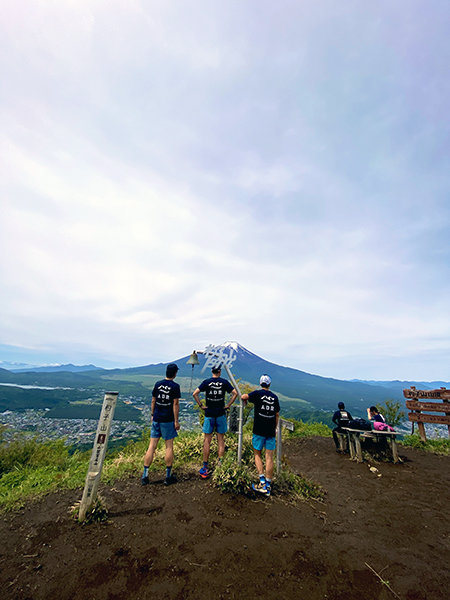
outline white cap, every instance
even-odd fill
[[[270,387],[271,382],[271,378],[269,375],[265,374],[260,377],[260,385],[264,384],[265,385],[269,385]]]

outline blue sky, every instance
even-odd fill
[[[1,131],[0,152],[1,219],[0,224],[0,360],[38,364],[70,362],[115,366],[139,365],[173,359],[212,343],[235,340],[266,359],[317,374],[341,378],[449,380],[450,353],[450,171],[449,167],[450,43],[448,37],[450,4],[438,0],[276,2],[152,1],[26,1],[0,2]]]

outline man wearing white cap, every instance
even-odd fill
[[[254,404],[254,419],[252,443],[254,450],[255,463],[258,473],[260,481],[252,486],[254,490],[270,497],[274,464],[273,457],[276,446],[276,428],[278,423],[280,408],[278,397],[274,393],[270,391],[271,379],[269,375],[265,374],[260,377],[261,389],[253,391],[249,394],[243,394],[242,399],[245,404],[249,401]],[[262,457],[262,451],[265,447],[266,467],[265,473]]]

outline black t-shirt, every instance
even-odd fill
[[[220,377],[212,377],[205,380],[200,384],[199,389],[201,392],[205,392],[205,403],[206,407],[205,414],[206,417],[218,417],[225,414],[225,393],[230,393],[233,389],[233,388],[229,381]]]
[[[384,417],[381,413],[379,413],[374,415],[373,420],[377,422],[385,423],[386,421]]]
[[[344,409],[341,410],[337,410],[334,414],[332,418],[332,421],[339,427],[346,427],[349,425],[349,421],[353,419],[350,413]]]
[[[249,401],[254,404],[254,418],[253,433],[265,437],[274,437],[276,430],[276,414],[280,412],[280,406],[278,398],[274,393],[266,389],[260,389],[254,391],[249,394]]]
[[[158,422],[170,422],[174,421],[173,403],[175,399],[179,399],[181,395],[179,384],[171,380],[166,379],[156,382],[151,395],[156,399],[153,418]]]

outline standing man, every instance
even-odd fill
[[[352,418],[351,414],[345,409],[345,404],[342,402],[338,402],[338,410],[334,414],[332,418],[333,423],[337,426],[333,429],[332,433],[336,448],[336,452],[340,452],[339,447],[339,442],[338,438],[337,433],[344,433],[341,428],[344,427],[348,427],[349,423]]]
[[[152,393],[151,413],[152,417],[151,434],[149,446],[144,458],[144,469],[141,481],[142,485],[146,485],[149,483],[148,472],[148,467],[152,464],[155,452],[161,436],[165,441],[165,456],[166,472],[165,485],[169,485],[177,481],[175,475],[172,474],[173,456],[173,442],[180,428],[179,421],[179,412],[180,386],[174,380],[178,371],[178,366],[172,363],[167,366],[166,371],[166,378],[157,382],[154,387]]]
[[[225,443],[224,436],[227,431],[227,421],[226,412],[234,402],[237,396],[237,391],[232,386],[228,380],[221,378],[221,366],[212,368],[212,377],[203,381],[200,385],[193,393],[194,398],[201,410],[205,410],[205,415],[203,427],[204,438],[203,453],[203,466],[199,472],[200,476],[205,479],[209,477],[208,463],[213,432],[216,431],[217,435],[218,453],[218,458],[220,462],[225,453]],[[199,397],[200,392],[205,392],[205,405],[203,405]],[[225,407],[225,393],[231,393],[230,400]]]
[[[249,394],[243,394],[242,399],[245,404],[249,401],[254,404],[254,419],[252,443],[254,450],[255,463],[260,480],[258,484],[253,484],[252,489],[270,497],[274,465],[273,457],[276,446],[276,428],[278,425],[280,406],[277,395],[270,391],[271,379],[269,375],[265,374],[260,377],[260,383],[261,389],[253,391]],[[262,456],[262,451],[265,446],[266,470],[265,474]]]

